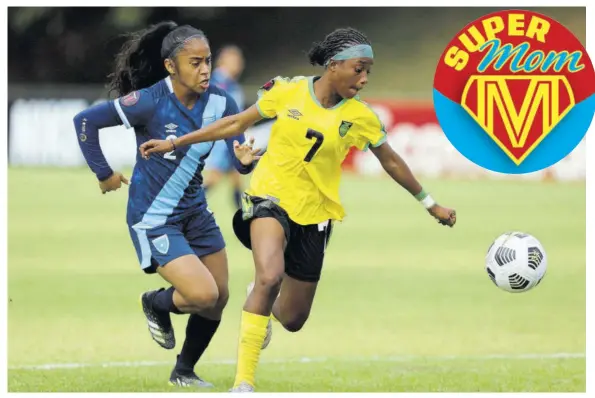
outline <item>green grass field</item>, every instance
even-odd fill
[[[311,317],[302,332],[291,334],[276,326],[271,346],[263,352],[257,378],[258,391],[586,391],[585,363],[585,184],[485,181],[423,181],[443,204],[457,208],[458,224],[453,230],[438,225],[408,194],[386,178],[365,179],[346,176],[342,190],[348,218],[335,229]],[[139,292],[164,285],[158,276],[147,276],[141,272],[125,225],[126,191],[102,195],[88,170],[8,169],[8,284],[10,301],[8,307],[8,391],[178,391],[166,385],[176,352],[163,350],[151,340],[137,302]],[[231,297],[219,330],[196,372],[216,385],[216,391],[227,391],[233,380],[240,311],[253,270],[250,253],[240,245],[231,231],[231,206],[226,183],[210,196],[210,204],[228,242]],[[502,292],[492,284],[483,268],[484,255],[493,238],[508,230],[520,230],[535,234],[542,242],[549,256],[549,270],[542,284],[524,295]],[[180,348],[187,318],[179,316],[174,319]],[[26,368],[46,364],[78,364],[71,367]]]

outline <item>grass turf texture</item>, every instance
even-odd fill
[[[585,184],[553,184],[530,182],[424,180],[424,185],[439,202],[457,209],[458,225],[452,229],[438,225],[408,194],[388,179],[345,176],[341,192],[349,217],[335,228],[311,316],[303,331],[291,335],[276,324],[273,341],[263,353],[257,377],[257,391],[585,391]],[[166,384],[174,359],[183,342],[186,316],[174,316],[178,345],[174,351],[163,350],[150,339],[137,299],[140,292],[165,285],[159,277],[142,274],[125,223],[126,191],[101,195],[91,173],[86,170],[34,169],[11,168],[8,173],[8,339],[9,391],[181,391]],[[230,266],[230,300],[221,326],[196,373],[216,384],[215,391],[226,391],[233,381],[240,314],[247,284],[254,275],[251,254],[236,240],[231,228],[231,196],[226,183],[209,194],[209,201],[227,241]],[[520,230],[537,235],[549,255],[549,270],[542,284],[526,294],[509,294],[493,286],[483,268],[484,254],[495,237],[508,230]],[[94,365],[86,368],[41,370],[22,369],[18,367],[52,363],[80,363]],[[152,361],[151,366],[101,367],[102,362]],[[570,358],[549,356],[556,353],[580,354]]]

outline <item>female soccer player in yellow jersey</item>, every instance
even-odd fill
[[[303,77],[291,79],[274,78],[260,89],[258,103],[241,113],[220,119],[206,127],[173,140],[150,140],[139,148],[145,159],[151,154],[175,151],[179,147],[201,142],[212,142],[236,135],[263,118],[277,118],[273,125],[267,151],[255,169],[249,188],[243,195],[243,206],[234,217],[233,224],[236,235],[243,244],[252,250],[256,270],[254,283],[243,308],[236,375],[233,392],[254,392],[256,370],[261,349],[268,344],[271,331],[270,322],[271,316],[291,332],[300,330],[308,318],[320,275],[326,246],[335,220],[342,220],[345,214],[339,198],[341,166],[351,146],[364,151],[369,147],[390,176],[417,199],[439,223],[453,227],[456,221],[456,211],[438,205],[422,188],[404,161],[386,142],[386,133],[382,124],[370,107],[356,96],[367,83],[373,61],[373,51],[367,38],[356,29],[336,29],[309,51],[310,62],[325,67],[322,77]],[[246,147],[238,156],[243,164],[257,159],[257,151]]]

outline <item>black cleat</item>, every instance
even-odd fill
[[[184,387],[212,388],[213,384],[203,380],[199,377],[193,372],[188,374],[184,373],[179,373],[175,368],[171,374],[170,379],[168,384],[171,386]]]
[[[173,349],[176,345],[174,332],[169,313],[161,313],[154,310],[152,304],[154,296],[161,290],[156,290],[143,293],[140,299],[144,314],[147,320],[148,328],[152,338],[156,342],[162,347],[166,349]]]

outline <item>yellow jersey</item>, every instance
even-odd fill
[[[278,77],[270,81],[259,90],[259,98],[256,105],[261,115],[266,118],[277,118],[272,127],[267,150],[254,170],[247,193],[254,196],[271,199],[287,212],[294,222],[301,225],[317,224],[326,220],[342,220],[345,213],[339,197],[339,189],[342,171],[342,164],[351,147],[366,151],[369,145],[377,147],[386,141],[386,132],[380,120],[368,105],[357,98],[345,99],[332,108],[323,108],[313,93],[314,76],[289,79]]]

